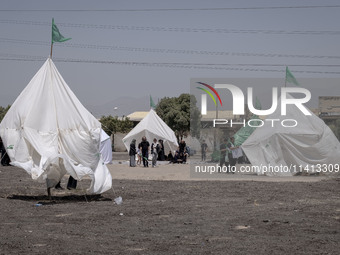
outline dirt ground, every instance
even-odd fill
[[[89,180],[80,181],[77,191],[62,191],[52,190],[53,198],[52,203],[47,199],[45,185],[35,182],[21,169],[10,166],[0,168],[0,254],[339,254],[340,246],[340,178],[331,178],[314,181],[313,177],[308,177],[312,181],[267,181],[239,180],[209,181],[151,180],[113,179],[113,191],[106,192],[100,196],[83,196],[83,190],[89,186]],[[119,206],[112,201],[120,195],[124,202]],[[63,177],[62,186],[66,186],[67,177]],[[157,170],[162,171],[162,165]]]

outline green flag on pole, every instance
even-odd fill
[[[296,86],[300,86],[300,85],[296,79],[293,75],[288,68],[287,66],[286,68],[286,82],[295,84]]]
[[[60,32],[57,26],[56,26],[54,22],[54,17],[52,20],[52,45],[55,42],[64,42],[71,39],[72,38],[65,38]]]
[[[150,94],[150,108],[154,108],[153,109],[156,107],[152,98]]]

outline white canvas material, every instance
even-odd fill
[[[102,131],[101,129],[101,136],[100,149],[100,153],[101,153],[104,164],[112,164],[112,143],[110,138],[103,129]]]
[[[65,82],[50,57],[43,65],[15,101],[4,118],[0,125],[0,134],[6,147],[12,165],[25,169],[32,178],[41,182],[46,182],[48,187],[52,187],[59,182],[66,172],[79,181],[87,175],[92,179],[91,187],[86,191],[91,194],[99,194],[111,188],[112,180],[108,169],[102,160],[100,152],[101,132],[101,123],[86,110]]]
[[[177,149],[178,145],[177,139],[173,131],[156,113],[152,108],[146,117],[137,124],[135,128],[130,131],[122,140],[124,144],[129,152],[130,146],[131,141],[136,138],[136,147],[141,141],[143,136],[147,136],[146,137],[150,144],[150,148],[154,138],[158,139],[157,140],[161,139],[165,142],[163,142],[165,150],[165,154],[168,154],[169,150],[173,151]]]
[[[340,143],[328,126],[321,119],[311,112],[310,116],[305,115],[294,105],[287,105],[287,116],[282,116],[279,108],[271,115],[265,119],[275,119],[280,121],[275,121],[274,127],[271,127],[272,123],[267,121],[263,127],[258,127],[248,138],[241,147],[247,156],[253,166],[285,166],[289,168],[290,172],[267,172],[259,170],[258,174],[289,176],[293,175],[300,170],[308,169],[310,173],[317,168],[317,164],[326,164],[331,167],[340,163]],[[295,127],[285,127],[281,125],[281,121],[285,119],[294,119],[299,124]],[[290,94],[288,98],[293,98]],[[293,125],[291,121],[289,125]]]

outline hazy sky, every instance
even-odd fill
[[[116,1],[60,0],[56,1],[36,0],[1,0],[0,11],[0,106],[6,106],[13,103],[15,99],[48,57],[50,52],[51,30],[52,16],[64,37],[73,37],[70,41],[54,44],[53,58],[58,69],[70,87],[84,105],[100,105],[121,97],[129,96],[140,97],[152,95],[154,101],[165,96],[175,96],[189,92],[191,78],[282,78],[283,85],[286,64],[298,80],[309,81],[301,78],[325,78],[321,85],[300,84],[310,89],[314,98],[320,95],[340,95],[340,90],[336,83],[327,84],[327,78],[340,78],[340,2],[328,0],[318,1],[309,0],[275,1],[238,0],[232,1],[182,1]],[[335,6],[339,7],[325,8],[268,8],[258,9],[254,7]],[[201,8],[229,8],[231,9],[197,10]],[[148,9],[169,9],[166,11],[152,11]],[[130,11],[114,11],[126,9]]]

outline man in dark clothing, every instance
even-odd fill
[[[148,157],[149,149],[150,145],[145,136],[143,136],[142,141],[139,145],[139,148],[142,152],[143,163],[144,167],[148,167]]]
[[[186,162],[187,155],[186,146],[187,148],[186,144],[184,140],[181,140],[180,144],[179,145],[179,158],[183,161],[181,162]]]
[[[185,153],[183,152],[185,152],[186,144],[184,140],[181,140],[180,144],[179,145],[179,152]]]
[[[136,167],[135,156],[137,152],[136,151],[136,139],[133,139],[130,145],[129,155],[130,157],[130,167]]]

